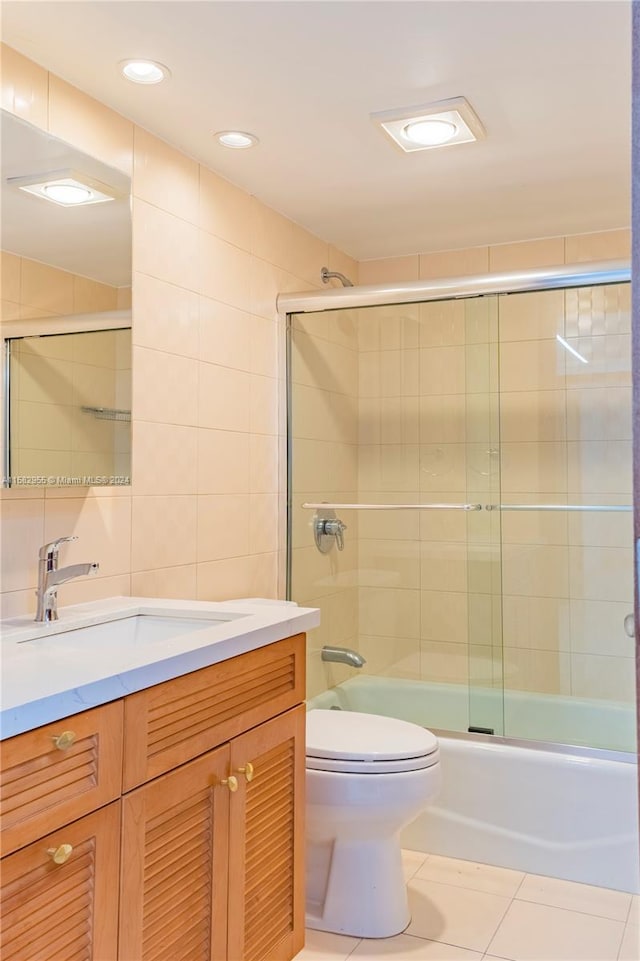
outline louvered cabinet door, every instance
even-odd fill
[[[303,701],[305,694],[305,635],[298,635],[229,659],[129,696],[125,706],[124,791],[129,790],[180,765],[228,741],[232,738]]]
[[[120,926],[120,960],[125,961],[222,961],[226,955],[226,944],[229,789],[220,782],[228,775],[229,751],[226,745],[123,797],[123,845]]]
[[[0,898],[0,955],[4,961],[113,961],[117,958],[120,804],[118,800],[2,860],[2,884]]]
[[[121,792],[122,768],[123,701],[117,701],[12,737],[0,744],[0,815],[2,819],[1,849],[3,856],[119,797]]]
[[[304,859],[305,708],[300,706],[235,739],[231,744],[231,768],[239,782],[239,789],[232,797],[230,805],[229,867],[229,922],[228,961],[286,961],[294,956],[304,945]]]

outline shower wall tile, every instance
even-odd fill
[[[423,591],[421,595],[421,639],[462,644],[468,643],[469,634],[468,625],[468,607],[466,594],[444,591]]]
[[[382,589],[395,588],[418,589],[420,581],[420,555],[419,544],[416,540],[364,539],[361,532],[359,547],[359,582],[361,586]]]
[[[403,589],[392,587],[382,590],[378,587],[361,587],[359,593],[359,628],[363,635],[390,637],[420,638],[420,592],[416,590]]]
[[[571,694],[571,655],[567,653],[505,647],[504,646],[504,673],[505,685],[508,689],[548,694]]]
[[[396,281],[400,282],[420,279],[419,266],[419,254],[405,257],[386,258],[375,260],[361,261],[359,265],[359,282],[364,285],[371,284],[392,283]]]
[[[572,648],[572,635],[571,602],[565,598],[514,595],[504,594],[502,602],[503,643],[506,648],[520,648],[534,650],[569,652]]]
[[[569,543],[569,519],[565,511],[538,511],[534,510],[520,511],[510,511],[506,510],[501,512],[501,531],[503,542],[508,544],[535,545],[549,544],[556,545],[565,545]],[[555,494],[535,492],[523,492],[522,497],[504,494],[502,500],[504,504],[519,502],[526,504],[554,504],[559,502]]]
[[[576,697],[601,699],[621,703],[635,703],[634,657],[620,657],[573,654],[571,658],[571,672],[572,684],[571,693]]]
[[[567,236],[565,242],[565,255],[567,264],[614,259],[629,259],[631,252],[631,231],[627,229],[606,231],[581,235]]]
[[[361,634],[359,640],[359,650],[366,660],[363,673],[395,678],[402,678],[410,680],[421,680],[420,663],[420,641],[415,638],[369,636]]]
[[[574,493],[599,495],[627,493],[631,503],[632,479],[632,446],[630,441],[612,440],[602,441],[592,441],[572,442],[567,443],[568,490]]]
[[[553,339],[558,334],[565,335],[565,293],[561,290],[545,291],[510,295],[501,299],[499,307],[499,333],[501,342],[516,341],[530,341],[536,339]]]
[[[467,548],[466,544],[461,542],[436,542],[422,541],[421,546],[421,590],[426,591],[448,591],[466,593],[468,586],[468,571]]]
[[[466,645],[426,640],[420,640],[420,647],[421,662],[420,667],[422,679],[429,682],[453,684],[469,684],[469,653]]]
[[[201,166],[199,184],[199,204],[198,223],[203,230],[245,251],[252,250],[254,219],[253,215],[254,209],[253,198],[247,193],[206,168]]]
[[[609,387],[607,388],[576,388],[567,392],[566,399],[567,425],[567,438],[571,441],[632,441],[632,416],[631,387]]]
[[[465,349],[461,345],[451,347],[420,348],[420,395],[461,394],[465,394]]]
[[[501,476],[502,489],[508,493],[529,491],[533,489],[542,493],[551,493],[564,494],[567,489],[567,446],[562,443],[502,443]]]
[[[461,300],[437,301],[419,305],[419,346],[424,348],[448,346],[465,345],[466,341],[466,324],[465,320],[466,310],[465,302]]]
[[[134,277],[135,295],[135,324],[132,330],[133,345],[151,348],[173,354],[194,358],[198,358],[199,322],[199,299],[197,294],[193,292],[142,273],[136,273]]]
[[[434,279],[486,274],[489,270],[489,247],[471,247],[458,250],[422,253],[419,257],[419,279]]]
[[[569,597],[569,550],[566,546],[526,544],[504,544],[502,555],[502,573],[504,593],[508,595],[519,595],[539,597]]]
[[[499,401],[500,413],[500,438],[503,443],[518,442],[548,442],[565,441],[567,433],[567,405],[566,392],[561,390],[501,392]],[[572,393],[586,393],[576,391]]]
[[[624,512],[572,512],[568,518],[568,542],[575,546],[608,547],[628,548],[633,542],[633,512],[629,509]],[[602,498],[608,504],[619,504],[630,508],[630,497],[626,495],[613,496],[608,495]],[[593,497],[583,495],[572,498],[577,504],[593,502]]]
[[[624,619],[630,612],[632,602],[620,602],[571,599],[570,604],[570,623],[571,651],[575,654],[592,654],[629,658],[634,657],[635,639],[628,637],[624,629]]]
[[[633,551],[631,545],[627,548],[569,547],[570,576],[570,598],[606,601],[625,601],[630,604],[633,596]]]
[[[566,350],[555,340],[528,340],[530,341],[502,342],[500,346],[500,389],[505,392],[520,391],[534,391],[564,389],[566,382]]]
[[[565,250],[564,237],[552,238],[489,246],[489,269],[490,273],[515,270],[521,270],[561,265],[565,262]]]

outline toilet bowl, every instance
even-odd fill
[[[347,711],[312,710],[307,713],[306,802],[306,923],[309,928],[362,937],[383,938],[402,932],[410,921],[402,864],[399,834],[436,796],[442,783],[437,737],[420,726],[392,718]]]

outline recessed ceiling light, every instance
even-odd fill
[[[460,97],[420,106],[372,114],[371,119],[380,126],[404,152],[410,152],[448,145],[475,141],[484,138],[484,130],[477,116],[465,98]]]
[[[35,196],[61,206],[74,206],[94,204],[106,202],[116,199],[119,193],[108,186],[98,181],[71,170],[64,170],[35,176],[8,178],[7,183]]]
[[[120,65],[123,75],[130,81],[141,84],[155,84],[159,83],[170,76],[170,72],[168,68],[162,64],[149,60],[132,60],[121,61]]]
[[[237,149],[246,149],[258,143],[258,138],[251,134],[246,132],[229,130],[219,132],[214,135],[220,144],[226,147]]]

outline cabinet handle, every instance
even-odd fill
[[[49,848],[46,852],[55,864],[64,864],[70,856],[73,850],[72,844],[63,844],[56,848]]]
[[[238,790],[238,780],[234,775],[230,775],[229,777],[221,780],[221,784],[226,785],[232,793]]]
[[[254,772],[254,767],[251,762],[247,762],[244,766],[237,768],[238,773],[244,774],[247,782],[249,782],[253,779],[255,771]]]
[[[76,734],[72,731],[64,731],[59,735],[52,738],[53,741],[56,748],[63,751],[71,747],[74,743],[76,739]]]

